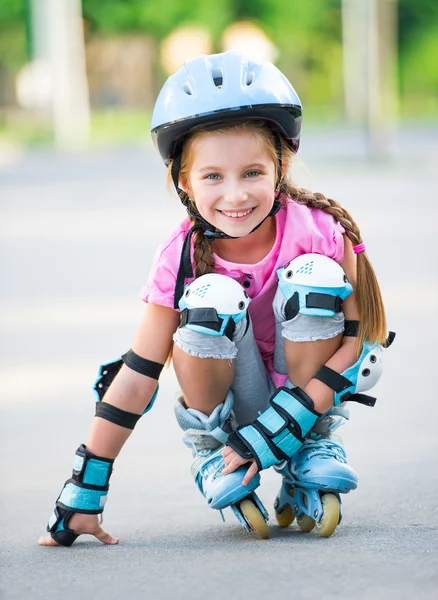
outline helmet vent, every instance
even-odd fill
[[[220,68],[213,68],[211,72],[213,80],[214,83],[216,87],[220,89],[222,87],[223,83],[223,70]]]
[[[188,95],[192,95],[193,93],[192,89],[189,83],[188,82],[184,82],[184,83],[182,86],[183,91]]]
[[[247,86],[251,85],[253,82],[255,77],[255,73],[252,71],[248,71],[245,76],[245,82]]]

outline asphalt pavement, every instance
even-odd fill
[[[49,149],[15,155],[0,168],[1,317],[0,474],[0,598],[5,599],[179,599],[184,600],[263,599],[431,599],[438,599],[438,409],[435,387],[438,288],[437,271],[438,204],[438,138],[435,128],[413,138],[403,131],[394,158],[366,159],[363,141],[343,131],[309,134],[296,175],[304,184],[337,199],[356,217],[383,290],[390,329],[397,332],[396,342],[385,353],[385,372],[375,391],[378,399],[375,409],[352,405],[350,422],[341,430],[351,464],[359,474],[359,489],[343,497],[344,520],[330,539],[301,533],[294,524],[286,530],[276,525],[272,505],[281,481],[275,472],[263,473],[260,496],[270,513],[271,538],[264,542],[246,533],[228,509],[225,524],[218,513],[208,508],[190,477],[190,451],[184,447],[172,411],[178,388],[172,369],[163,372],[159,397],[153,410],[142,419],[116,462],[103,527],[121,539],[119,546],[107,547],[84,535],[70,548],[41,548],[37,545],[64,480],[70,476],[73,452],[86,439],[94,411],[93,385],[99,365],[116,358],[128,349],[144,310],[138,294],[146,280],[155,248],[183,215],[176,198],[166,191],[165,171],[150,147],[95,148],[83,153],[60,153]]]

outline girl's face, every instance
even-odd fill
[[[250,131],[203,134],[193,145],[193,162],[189,172],[188,191],[201,216],[216,228],[233,237],[242,237],[248,234],[267,216],[273,205],[276,179],[276,166],[266,146],[266,142],[259,139]]]

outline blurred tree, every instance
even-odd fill
[[[100,35],[135,32],[144,32],[159,42],[177,26],[202,24],[210,29],[217,50],[221,50],[220,37],[225,27],[237,20],[253,20],[260,24],[280,51],[279,65],[293,81],[308,107],[314,105],[325,114],[342,106],[341,93],[341,0],[314,0],[307,2],[299,0],[168,0],[160,5],[153,0],[82,0],[84,13],[90,29]],[[438,30],[438,0],[399,0],[400,76],[402,94],[416,94],[418,99],[425,93],[429,99],[437,94],[438,78],[436,65]],[[6,0],[0,3],[0,65],[13,71],[27,60],[26,11],[28,0]],[[418,110],[420,115],[422,103],[418,101]]]

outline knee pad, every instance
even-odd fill
[[[335,261],[323,255],[315,254],[304,254],[292,260],[284,267],[277,270],[279,282],[279,287],[286,301],[285,309],[286,319],[290,320],[300,314],[316,317],[332,317],[341,312],[343,301],[352,293],[353,289],[340,265]]]
[[[186,327],[194,331],[211,336],[225,336],[232,340],[233,335],[236,324],[247,316],[247,310],[250,300],[246,292],[240,284],[232,278],[215,273],[201,276],[187,286],[183,295],[179,302],[179,307],[181,311],[180,323],[179,327]]]

